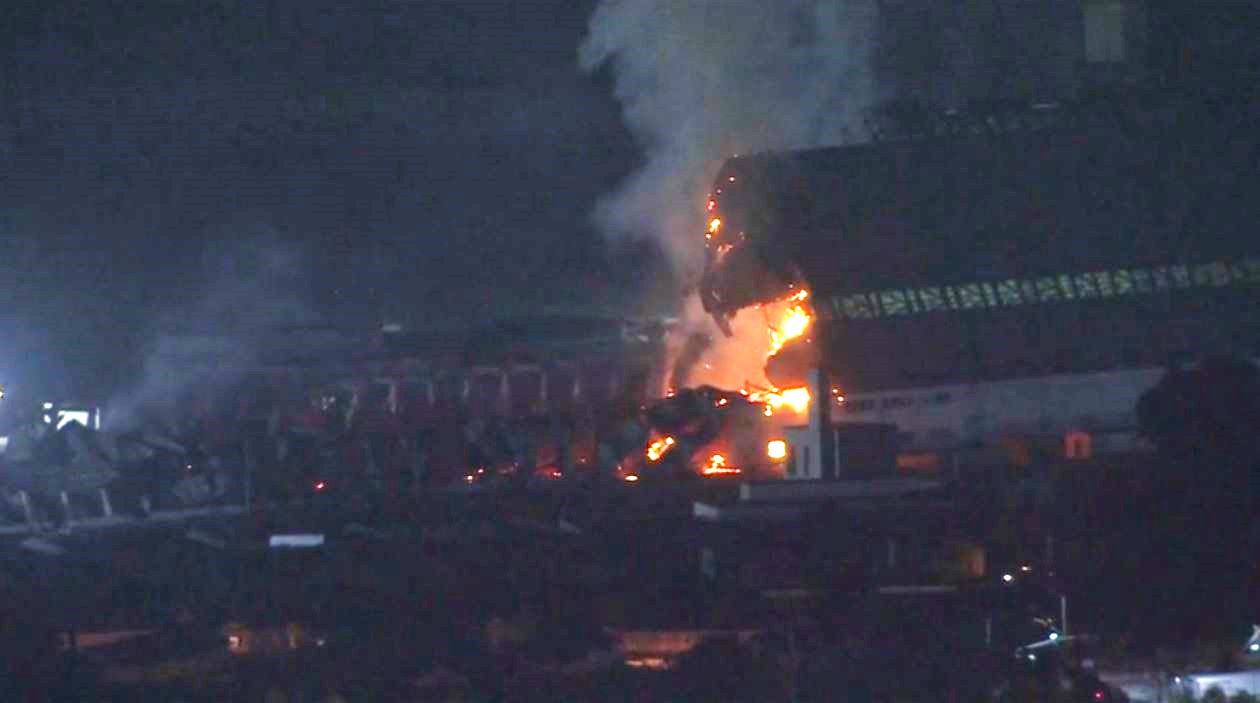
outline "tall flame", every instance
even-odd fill
[[[808,290],[802,289],[786,300],[787,307],[778,323],[769,325],[770,349],[768,356],[774,356],[789,342],[802,336],[807,332],[812,322],[812,316],[806,305],[809,295]]]

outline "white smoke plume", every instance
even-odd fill
[[[255,368],[279,328],[318,323],[318,318],[307,303],[309,290],[308,267],[302,248],[282,240],[275,231],[262,225],[223,231],[221,243],[206,253],[201,271],[191,272],[189,284],[196,293],[191,302],[155,311],[152,336],[138,380],[108,402],[103,415],[106,429],[124,431],[156,422],[165,424],[191,395],[203,400],[216,400]]]
[[[580,67],[589,72],[606,65],[614,71],[617,99],[623,104],[624,120],[644,150],[644,164],[622,187],[597,205],[597,224],[610,237],[655,237],[670,257],[676,275],[693,286],[703,262],[704,204],[719,165],[731,155],[839,144],[862,139],[861,114],[877,100],[870,64],[877,18],[875,0],[606,0],[598,6],[579,52]],[[757,312],[743,310],[735,321],[737,336],[726,340],[701,310],[697,300],[683,305],[681,335],[707,335],[715,342],[689,375],[686,382],[728,383],[731,379],[762,381],[768,340],[761,320],[740,320]]]

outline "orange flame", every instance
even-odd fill
[[[703,475],[733,475],[742,473],[742,470],[736,467],[728,466],[726,458],[721,454],[713,454],[708,460],[707,464],[702,469]]]
[[[769,356],[775,356],[789,342],[802,336],[807,332],[812,322],[812,315],[805,304],[810,294],[807,290],[802,289],[785,301],[787,306],[780,321],[769,326],[770,344]]]
[[[656,463],[675,446],[676,441],[672,436],[668,436],[661,439],[656,440],[650,443],[645,451],[645,455],[649,462]]]
[[[805,412],[808,408],[811,400],[811,396],[808,389],[804,387],[797,387],[783,390],[776,389],[753,391],[745,393],[751,402],[763,404],[765,406],[764,413],[767,417],[773,416],[774,412],[786,406],[797,413]]]

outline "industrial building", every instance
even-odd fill
[[[1256,113],[1254,40],[1260,33],[1260,4],[1225,1],[1202,3],[1126,2],[1067,3],[1062,36],[1080,40],[1073,51],[1026,55],[1054,75],[1071,76],[1043,92],[998,94],[957,107],[930,104],[908,83],[906,100],[882,112],[868,144],[731,158],[720,171],[710,202],[702,301],[720,325],[739,309],[809,288],[817,322],[808,340],[782,350],[766,371],[780,388],[807,383],[814,368],[838,400],[809,428],[789,430],[793,453],[787,475],[820,479],[844,474],[834,438],[823,442],[820,421],[895,426],[902,470],[939,471],[962,453],[999,448],[997,460],[1027,464],[1039,450],[1058,460],[1137,452],[1135,404],[1169,367],[1219,355],[1260,356],[1260,250],[1253,230],[1260,219],[1260,134]],[[1011,7],[1010,22],[1033,16]]]

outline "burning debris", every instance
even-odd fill
[[[765,456],[765,447],[774,429],[765,422],[764,400],[753,401],[744,393],[703,387],[678,390],[672,397],[662,399],[645,407],[637,421],[642,442],[621,457],[617,467],[619,477],[624,481],[634,483],[647,478],[672,477],[708,477],[752,474],[770,476],[777,475],[781,468]]]
[[[737,475],[742,473],[742,469],[728,465],[726,457],[721,454],[713,454],[709,458],[706,464],[702,469],[702,473],[707,476],[726,475]]]
[[[645,456],[649,462],[655,463],[660,461],[676,444],[676,440],[671,435],[666,437],[652,441],[648,446],[645,452]]]

